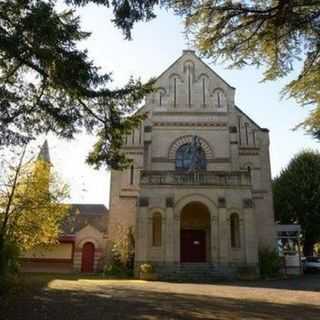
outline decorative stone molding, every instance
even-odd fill
[[[155,121],[154,126],[159,127],[179,127],[183,126],[192,127],[226,127],[226,123],[224,122],[186,122],[178,121],[174,121],[172,122],[156,122]]]
[[[226,199],[223,197],[219,197],[218,200],[218,208],[226,208]]]
[[[165,117],[172,116],[198,116],[207,116],[211,117],[218,116],[227,116],[227,112],[222,112],[208,111],[201,109],[197,109],[195,112],[194,110],[192,111],[185,109],[180,109],[178,112],[173,110],[168,111],[162,110],[164,111],[155,111],[153,112],[153,116],[167,116]],[[228,124],[224,122],[224,126]],[[215,123],[217,122],[212,122]]]
[[[243,208],[253,208],[253,203],[252,199],[243,199]]]
[[[149,198],[145,197],[140,197],[138,200],[138,206],[141,207],[148,207],[149,205]]]
[[[181,137],[180,137],[173,141],[173,142],[169,148],[168,157],[170,160],[174,160],[176,157],[176,153],[179,148],[183,145],[188,143],[192,143],[192,135],[186,135]],[[213,151],[209,144],[206,140],[201,137],[197,136],[199,137],[200,144],[206,156],[206,160],[210,160],[214,158]]]
[[[166,207],[169,208],[173,208],[174,206],[174,199],[173,197],[170,197],[166,198]]]

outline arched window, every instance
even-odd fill
[[[225,94],[222,89],[216,89],[213,93],[213,101],[214,107],[218,109],[225,108],[227,104],[227,100]]]
[[[161,213],[157,212],[153,214],[152,221],[152,245],[157,247],[160,246],[161,246],[161,242],[162,224]]]
[[[183,171],[187,171],[191,169],[204,170],[206,170],[207,165],[207,161],[205,156],[205,152],[203,150],[200,146],[195,150],[193,150],[194,148],[191,143],[181,145],[176,152],[176,170]]]
[[[162,106],[163,104],[163,98],[164,98],[166,93],[165,89],[161,88],[158,90],[158,98],[159,96],[158,103],[159,101],[159,106]]]
[[[131,165],[130,170],[130,185],[133,185],[134,183],[134,167],[135,166]]]
[[[232,213],[230,217],[230,223],[231,241],[231,247],[234,248],[240,248],[240,226],[239,215],[236,213]]]

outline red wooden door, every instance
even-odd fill
[[[88,242],[84,244],[82,250],[82,257],[81,272],[93,272],[94,262],[94,256],[95,250],[94,245],[90,242]]]
[[[181,230],[181,262],[206,262],[206,234],[205,230]]]

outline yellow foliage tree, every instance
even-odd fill
[[[6,180],[5,187],[0,190],[0,276],[6,272],[11,256],[6,252],[6,247],[14,246],[19,253],[36,247],[49,245],[56,243],[60,232],[59,228],[60,224],[66,215],[69,209],[68,205],[62,204],[62,202],[68,195],[68,188],[65,184],[61,183],[53,171],[50,162],[39,158],[35,161],[24,162],[25,152],[25,148],[21,155],[17,166],[11,166]]]

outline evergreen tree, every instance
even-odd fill
[[[55,0],[1,0],[0,5],[0,145],[14,145],[26,143],[41,133],[52,132],[63,138],[73,138],[76,133],[83,129],[97,136],[97,142],[88,158],[88,162],[98,167],[104,163],[115,168],[121,168],[128,165],[128,162],[120,151],[123,135],[129,133],[142,119],[143,115],[133,114],[137,106],[152,88],[151,82],[145,85],[132,79],[122,88],[114,90],[109,89],[111,78],[109,73],[100,73],[99,69],[89,58],[86,50],[79,49],[79,43],[89,37],[90,34],[81,30],[78,17],[73,9],[57,12]],[[123,16],[123,2],[113,1],[117,24],[122,16],[127,22],[121,25],[124,29],[130,28],[130,21]],[[65,0],[70,6],[83,5],[90,3],[109,5],[106,0]],[[139,19],[149,16],[143,4],[136,13],[129,13]]]

